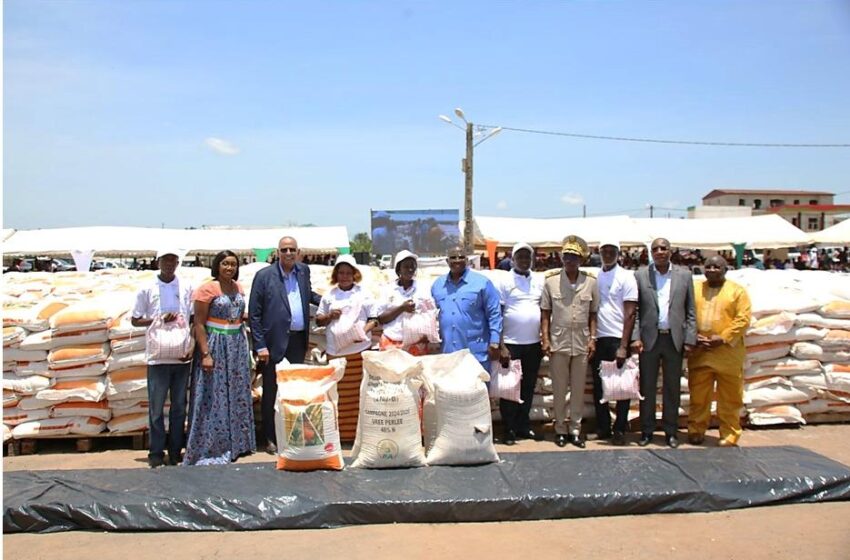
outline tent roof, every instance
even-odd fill
[[[810,239],[807,234],[777,215],[763,215],[741,217],[694,219],[676,219],[656,218],[638,219],[625,216],[541,219],[527,218],[476,217],[475,245],[484,245],[487,240],[498,241],[500,247],[508,247],[519,241],[525,241],[536,247],[560,247],[563,238],[571,234],[581,236],[590,246],[615,237],[623,245],[644,245],[659,237],[667,238],[674,246],[692,248],[721,250],[733,248],[733,244],[744,243],[750,249],[790,247],[810,244]]]
[[[845,245],[850,244],[850,218],[823,230],[812,234],[811,238],[814,243],[827,244],[838,244]]]
[[[668,239],[673,246],[701,249],[712,249],[716,250],[733,249],[732,244],[744,244],[749,249],[770,249],[806,245],[811,242],[808,235],[778,215],[762,215],[758,216],[697,219],[645,218],[632,220],[636,228],[644,232],[647,242],[660,237]]]
[[[241,252],[248,252],[256,249],[276,247],[279,238],[288,235],[297,239],[302,250],[313,252],[334,252],[340,248],[349,246],[348,233],[345,226],[253,229],[171,229],[128,227],[95,226],[88,227],[18,230],[3,242],[3,252],[8,254],[50,255],[67,254],[74,250],[94,250],[97,255],[127,255],[155,253],[160,248],[170,247],[184,250],[188,253],[215,252],[225,249]]]
[[[507,247],[521,241],[529,243],[536,248],[549,247],[561,247],[562,241],[567,235],[576,235],[582,237],[589,245],[598,244],[604,239],[617,238],[621,244],[645,244],[646,240],[641,231],[636,229],[627,216],[619,216],[584,218],[548,218],[544,219],[495,217],[476,216],[475,221],[475,245],[484,245],[487,240],[498,241],[500,247]]]

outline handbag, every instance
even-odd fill
[[[508,367],[503,367],[500,361],[491,361],[491,375],[489,387],[489,394],[491,398],[498,398],[520,403],[524,402],[521,398],[521,389],[522,369],[520,360],[510,360]]]
[[[621,369],[617,367],[616,361],[601,361],[600,366],[600,378],[602,382],[603,397],[599,400],[601,404],[612,401],[637,399],[642,401],[644,397],[640,393],[638,357],[633,355],[626,360]]]

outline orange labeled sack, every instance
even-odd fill
[[[337,405],[338,399],[336,387],[344,375],[346,360],[342,358],[331,360],[327,366],[312,366],[300,364],[290,364],[285,360],[276,366],[277,384],[277,399],[275,405],[275,421],[278,452],[277,468],[281,470],[300,471],[323,470],[342,470],[344,466],[340,440]]]

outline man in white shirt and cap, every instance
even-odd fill
[[[593,391],[598,439],[603,440],[611,439],[614,445],[624,445],[628,424],[629,400],[617,400],[616,405],[616,417],[612,440],[610,408],[608,403],[600,403],[603,393],[600,375],[600,365],[602,361],[616,361],[618,367],[622,367],[628,357],[630,341],[636,318],[638,291],[634,273],[624,269],[618,265],[619,249],[619,241],[612,238],[601,242],[599,251],[602,262],[602,267],[597,277],[597,283],[599,294],[599,308],[597,314],[597,334],[596,351],[591,363],[591,369],[593,377]]]
[[[520,392],[521,403],[500,399],[500,413],[503,430],[502,442],[507,445],[513,445],[517,439],[527,439],[542,440],[542,433],[535,433],[530,427],[529,416],[542,357],[540,330],[541,326],[540,304],[544,283],[543,276],[534,276],[531,272],[534,256],[534,250],[531,245],[521,242],[513,246],[511,254],[513,266],[507,278],[500,283],[499,290],[503,316],[503,324],[501,354],[501,364],[507,366],[510,360],[521,360],[522,378]]]
[[[181,451],[185,442],[184,428],[187,406],[187,395],[191,354],[179,359],[161,359],[151,355],[148,347],[147,380],[150,444],[148,463],[152,469],[166,464],[177,465],[181,460]],[[136,295],[136,301],[131,314],[131,324],[135,327],[168,324],[182,321],[186,326],[190,323],[194,309],[192,299],[193,287],[189,281],[179,278],[176,274],[181,257],[185,254],[185,250],[168,248],[158,251],[156,256],[160,271],[153,281],[144,285]],[[164,411],[166,399],[170,399],[169,420],[169,433],[165,430]],[[166,447],[168,451],[167,461],[165,457]],[[191,330],[185,336],[191,336]]]

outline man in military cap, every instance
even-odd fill
[[[585,444],[581,434],[581,425],[584,403],[583,397],[588,361],[594,355],[599,296],[596,279],[580,271],[579,267],[588,254],[587,243],[578,236],[570,235],[564,239],[562,249],[563,268],[560,273],[547,278],[541,300],[541,319],[542,351],[550,357],[550,373],[553,383],[556,443],[560,448],[569,443],[583,449]],[[566,394],[571,389],[569,430],[566,424]]]

